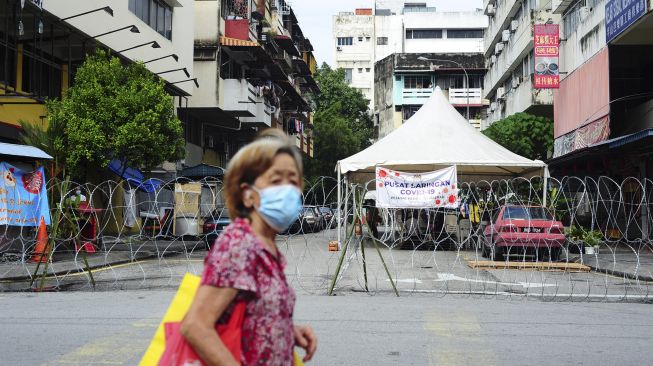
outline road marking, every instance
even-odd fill
[[[393,279],[395,283],[412,283],[419,284],[423,283],[422,280],[415,278],[409,278],[405,279]],[[390,282],[390,279],[385,279],[386,282]]]
[[[143,353],[149,342],[149,338],[144,338],[142,334],[132,331],[127,331],[105,337],[99,338],[81,346],[66,354],[50,362],[43,364],[43,366],[62,365],[125,365],[132,359]]]
[[[428,357],[429,365],[449,365],[453,366],[464,365],[496,365],[496,356],[480,335],[481,331],[481,326],[475,314],[468,312],[454,310],[444,313],[442,311],[426,313],[425,318],[424,329],[435,335],[435,346],[428,351]]]
[[[438,273],[438,279],[434,280],[436,282],[459,281],[469,282],[474,283],[479,283],[499,285],[512,286],[521,286],[525,288],[534,288],[551,287],[555,287],[559,285],[555,284],[538,283],[530,282],[516,282],[512,283],[508,282],[500,282],[488,280],[484,280],[465,278],[449,273]]]

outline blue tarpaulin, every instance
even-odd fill
[[[125,180],[133,187],[148,193],[152,193],[159,189],[162,185],[161,180],[151,179],[144,180],[144,175],[140,170],[126,166],[123,162],[117,159],[115,159],[110,161],[108,168],[113,172]]]
[[[3,161],[0,165],[0,171],[2,174],[2,179],[0,179],[0,225],[23,226],[38,226],[42,217],[46,225],[50,225],[50,216],[49,205],[47,197],[46,180],[44,169],[41,167],[32,172],[25,172]]]

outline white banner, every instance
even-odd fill
[[[382,208],[447,208],[456,209],[459,205],[456,166],[437,171],[419,174],[400,172],[378,167],[376,169],[376,206]]]

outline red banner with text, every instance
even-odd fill
[[[560,77],[559,76],[559,24],[536,24],[534,27],[534,74],[534,88],[544,89],[547,88],[559,88]]]

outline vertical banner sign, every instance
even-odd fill
[[[534,84],[534,88],[543,89],[559,88],[559,24],[536,24],[534,27]]]
[[[50,215],[45,182],[45,176],[43,167],[31,172],[25,172],[3,161],[0,165],[0,171],[2,175],[2,179],[0,179],[0,225],[21,226],[38,226],[42,217],[45,221],[46,225],[50,225]]]
[[[447,208],[456,209],[459,205],[457,181],[457,168],[453,166],[442,170],[419,174],[400,172],[378,167],[376,169],[376,206],[382,208]]]
[[[646,0],[611,0],[606,2],[605,9],[606,41],[609,42],[619,35],[647,12],[647,6],[648,4]]]

